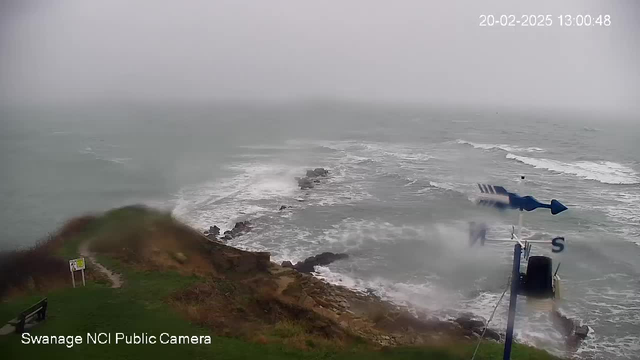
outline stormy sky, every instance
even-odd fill
[[[634,1],[425,1],[342,0],[338,1],[262,0],[0,0],[0,101],[25,104],[123,100],[198,101],[218,100],[271,101],[319,98],[457,105],[491,105],[530,108],[553,108],[640,113],[640,6]],[[552,14],[554,24],[549,27],[479,27],[481,14],[503,15]],[[557,15],[611,14],[611,27],[560,27]]]

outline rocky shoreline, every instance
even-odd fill
[[[478,338],[484,333],[484,339],[499,342],[504,341],[505,333],[493,328],[486,328],[486,320],[471,313],[463,313],[458,316],[442,320],[423,312],[414,313],[401,306],[382,300],[373,293],[362,293],[340,286],[327,283],[312,276],[316,266],[326,266],[336,261],[349,259],[349,254],[325,252],[294,263],[285,260],[280,265],[271,264],[271,273],[281,276],[286,273],[288,286],[281,291],[283,295],[295,298],[295,303],[318,313],[335,321],[341,326],[384,346],[431,343],[439,341],[444,338],[452,339],[459,338],[473,339]],[[568,318],[554,308],[552,316],[554,323],[565,336],[568,348],[576,349],[589,332],[589,327]],[[220,236],[221,229],[215,224],[203,233],[209,241],[222,245],[235,238],[251,231],[252,227],[250,220],[236,222],[232,230],[227,230]],[[329,176],[329,170],[321,168],[306,171],[306,176],[294,178],[301,190],[309,190]],[[279,212],[288,209],[290,205],[280,205]],[[263,263],[267,253],[259,253]],[[296,290],[291,289],[295,285]]]

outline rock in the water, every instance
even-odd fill
[[[288,208],[286,205],[282,205],[279,209],[280,211],[284,210]]]
[[[283,261],[281,264],[282,267],[290,268],[294,268],[294,265],[289,261]]]
[[[303,177],[305,178],[297,178],[298,184],[299,187],[303,190],[311,189],[314,188],[314,184],[313,183],[308,177]]]
[[[323,168],[316,168],[314,171],[315,174],[316,172],[316,175],[325,177],[328,176],[329,172],[330,171]]]
[[[588,335],[589,331],[589,327],[587,325],[583,325],[576,328],[575,333],[576,336],[582,339],[585,339]]]
[[[315,270],[315,266],[320,265],[327,265],[337,260],[348,258],[348,254],[338,253],[324,252],[324,253],[314,256],[308,258],[301,262],[296,263],[293,268],[300,272],[306,273],[310,273]]]
[[[248,220],[243,222],[241,221],[236,223],[234,227],[230,232],[230,236],[235,237],[241,235],[244,233],[248,232],[251,230],[250,223]],[[227,233],[226,231],[225,234]]]
[[[570,336],[576,327],[576,325],[573,320],[572,320],[566,316],[561,314],[558,310],[551,311],[551,318],[553,323],[557,330],[558,330],[566,336]]]
[[[329,171],[323,168],[317,168],[313,170],[309,170],[306,172],[306,176],[310,178],[317,177],[324,177],[328,176]]]
[[[210,226],[209,230],[209,234],[211,234],[215,236],[218,236],[220,233],[220,228],[214,225],[215,226]]]

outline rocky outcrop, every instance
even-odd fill
[[[552,321],[554,325],[566,338],[567,344],[574,348],[578,347],[580,342],[588,336],[590,329],[587,325],[582,325],[577,321],[573,320],[562,314],[555,308],[551,313]]]
[[[232,277],[235,274],[244,274],[262,272],[266,272],[271,264],[269,252],[249,252],[238,249],[216,242],[210,242],[207,244],[208,250],[208,259],[218,273],[225,273]]]
[[[576,336],[581,339],[585,339],[588,335],[589,331],[589,327],[586,325],[581,325],[583,326],[578,326],[575,330],[575,336]]]
[[[477,328],[483,329],[485,324],[482,320],[473,319],[467,315],[463,315],[455,320],[455,322],[459,324],[463,329],[468,330],[479,329]]]
[[[329,175],[329,170],[322,168],[317,168],[313,170],[307,170],[305,177],[296,177],[298,185],[302,190],[306,190],[314,188],[314,184],[318,184],[321,182],[319,178],[326,177]]]
[[[327,177],[329,173],[329,171],[323,168],[317,168],[313,170],[307,170],[306,175],[306,177],[310,178],[321,177]]]
[[[456,322],[466,333],[470,335],[474,334],[480,337],[484,331],[484,337],[490,339],[497,341],[501,341],[501,335],[496,331],[492,329],[488,328],[485,330],[486,325],[484,320],[480,318],[474,317],[473,314],[463,314],[455,320],[455,324]]]
[[[220,229],[219,227],[214,225],[215,226],[211,226],[209,230],[209,233],[215,235],[213,236],[218,236],[220,233]]]
[[[280,205],[279,211],[280,211],[284,210],[288,208],[286,205],[282,205],[281,207]]]
[[[330,264],[337,260],[345,259],[348,258],[348,254],[340,253],[324,252],[324,253],[314,256],[308,258],[301,262],[299,262],[294,265],[289,261],[282,262],[281,266],[291,268],[303,273],[310,273],[315,271],[315,266],[322,266]]]
[[[211,226],[208,231],[204,233],[207,238],[212,241],[225,242],[230,240],[247,232],[251,231],[251,225],[249,220],[245,221],[236,222],[236,223],[233,229],[225,231],[222,237],[218,237],[220,234],[220,228],[217,226]]]
[[[301,178],[296,178],[296,179],[298,182],[298,186],[299,186],[301,190],[305,190],[314,188],[314,183],[309,178],[305,177]]]

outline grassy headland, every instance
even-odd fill
[[[435,359],[470,359],[476,340],[455,326],[412,318],[405,312],[378,299],[326,284],[314,278],[269,262],[265,254],[246,252],[209,241],[196,231],[176,221],[168,214],[141,207],[128,207],[73,220],[46,241],[31,249],[3,255],[0,267],[3,272],[0,285],[0,321],[4,323],[44,296],[49,298],[48,319],[30,330],[31,335],[81,335],[84,343],[69,348],[62,345],[24,345],[17,334],[0,336],[0,353],[6,358],[176,359]],[[212,335],[211,345],[122,345],[86,345],[86,333],[104,333],[194,335]],[[87,265],[87,287],[71,288],[67,260],[78,256],[80,245],[88,241],[101,264],[121,274],[125,285],[117,289],[91,265]],[[513,359],[557,359],[544,351],[517,344],[513,351]],[[486,340],[475,359],[502,359],[502,344]]]

